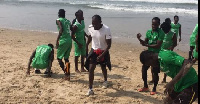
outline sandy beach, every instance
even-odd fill
[[[52,70],[53,74],[51,78],[46,78],[45,74],[35,74],[33,69],[31,69],[31,75],[27,77],[25,73],[26,73],[28,61],[30,56],[37,45],[52,43],[55,45],[57,34],[48,32],[42,32],[22,30],[14,30],[2,28],[0,30],[0,49],[1,47],[0,56],[0,98],[0,103],[12,103],[41,104],[79,104],[86,103],[91,104],[95,103],[122,104],[162,104],[163,97],[166,97],[163,93],[165,84],[161,83],[163,77],[163,73],[159,73],[160,77],[156,95],[151,96],[149,92],[145,92],[141,93],[136,90],[143,87],[143,82],[141,76],[141,64],[139,60],[139,53],[146,48],[133,44],[125,43],[121,43],[116,40],[113,40],[111,50],[110,48],[112,67],[112,71],[108,71],[108,77],[109,87],[106,89],[102,89],[101,86],[103,82],[103,76],[100,67],[98,66],[95,71],[94,84],[94,89],[95,95],[88,97],[84,95],[88,90],[88,74],[87,72],[79,74],[75,73],[74,68],[74,48],[72,49],[70,57],[71,67],[71,81],[69,82],[62,79],[64,75],[56,59],[53,63]],[[188,57],[188,52],[175,51],[186,58]],[[148,74],[148,81],[152,80],[151,79],[151,74],[149,69]],[[197,71],[199,65],[195,64],[194,67]],[[172,79],[167,77],[167,83]],[[56,48],[55,50],[55,60],[56,58]],[[152,85],[149,85],[150,89],[152,89]],[[41,69],[42,73],[45,71]],[[196,102],[192,104],[197,104],[197,100]]]

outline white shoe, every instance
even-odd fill
[[[88,93],[87,91],[86,96],[94,95],[94,94],[93,90],[88,90]]]
[[[108,87],[108,83],[109,82],[105,81],[102,86],[103,89],[106,89]]]

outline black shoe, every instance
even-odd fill
[[[35,70],[35,74],[41,74],[40,70]]]
[[[48,71],[45,71],[44,74],[48,74]],[[49,73],[52,74],[52,72]]]

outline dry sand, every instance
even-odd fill
[[[76,74],[74,70],[74,49],[72,49],[70,58],[71,66],[71,81],[69,82],[62,79],[63,73],[57,61],[57,60],[54,60],[52,68],[53,74],[51,78],[46,78],[44,74],[39,74],[35,74],[33,68],[31,71],[31,75],[27,77],[25,73],[27,69],[27,65],[31,54],[38,44],[39,45],[51,43],[55,44],[57,34],[45,32],[36,32],[32,31],[20,30],[0,29],[0,49],[1,47],[0,56],[0,103],[21,103],[32,104],[36,103],[44,104],[49,103],[58,104],[62,103],[67,104],[78,103],[76,104],[85,103],[112,103],[125,104],[129,103],[136,104],[162,104],[163,97],[166,97],[163,93],[165,84],[161,83],[163,77],[163,73],[160,74],[160,80],[157,89],[158,94],[151,96],[149,92],[145,92],[141,93],[136,90],[143,87],[143,82],[141,76],[141,64],[139,60],[139,55],[141,51],[145,49],[133,44],[123,43],[117,43],[114,39],[112,44],[112,48],[110,49],[112,66],[112,71],[108,71],[108,76],[109,88],[103,90],[101,87],[103,80],[103,76],[99,66],[95,69],[94,85],[94,89],[95,95],[88,97],[84,95],[88,90],[88,73]],[[177,52],[186,58],[187,58],[187,52]],[[149,69],[148,74],[148,80],[151,81],[151,74]],[[167,83],[171,80],[168,76],[167,78]],[[197,69],[198,65],[194,65],[195,69]],[[152,89],[152,85],[149,85],[150,89]],[[55,59],[56,59],[56,49],[55,51]],[[42,73],[45,71],[42,69]],[[193,104],[197,104],[197,100],[196,102]]]

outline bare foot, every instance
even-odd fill
[[[76,73],[82,73],[78,70],[75,70]]]
[[[66,76],[62,79],[69,81],[70,81],[70,76]]]

